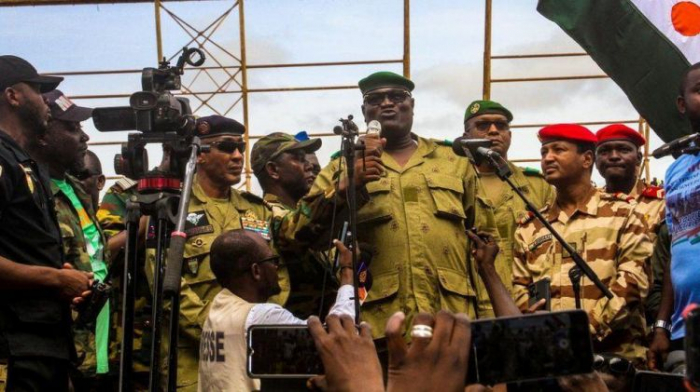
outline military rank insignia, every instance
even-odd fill
[[[255,232],[261,235],[264,239],[269,241],[271,240],[270,229],[267,220],[259,220],[253,212],[249,211],[241,217],[241,226],[243,229]]]
[[[34,194],[35,189],[34,182],[32,176],[33,172],[31,168],[32,167],[26,167],[22,165],[20,165],[24,171],[27,184],[30,193]]]

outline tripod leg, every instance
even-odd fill
[[[163,313],[162,309],[164,304],[162,292],[162,285],[164,270],[164,259],[167,237],[167,224],[165,220],[158,219],[156,225],[156,237],[157,239],[155,260],[153,292],[153,302],[152,317],[153,321],[152,330],[151,360],[150,377],[150,386],[149,390],[153,392],[159,391],[160,383],[160,364],[161,334],[161,326],[163,317]]]
[[[135,293],[136,262],[138,257],[138,237],[140,212],[138,203],[127,202],[127,236],[124,266],[124,271],[122,281],[123,288],[122,295],[122,336],[120,362],[119,387],[120,392],[133,391],[133,337]]]

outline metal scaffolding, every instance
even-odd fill
[[[229,7],[206,26],[198,28],[169,8],[165,3],[202,0],[122,0],[118,1],[82,0],[0,0],[0,7],[93,4],[138,3],[154,3],[155,33],[158,61],[164,58],[163,48],[162,23],[161,19],[164,14],[173,21],[189,36],[189,41],[178,47],[194,45],[201,49],[216,66],[194,68],[190,71],[194,76],[187,85],[183,82],[182,91],[176,95],[196,98],[200,103],[192,107],[195,114],[204,107],[217,114],[226,115],[240,104],[243,112],[243,122],[246,128],[244,137],[246,144],[245,180],[243,184],[248,191],[251,187],[250,146],[249,140],[257,138],[250,133],[249,108],[249,96],[256,93],[343,90],[357,89],[357,85],[331,85],[266,88],[251,88],[248,83],[248,71],[252,69],[271,69],[317,67],[330,67],[387,64],[402,64],[404,76],[410,77],[410,0],[403,0],[403,56],[399,59],[387,59],[352,61],[309,62],[295,63],[249,64],[246,55],[246,21],[244,9],[245,0],[218,0],[231,3]],[[239,52],[234,54],[232,49],[215,41],[212,37],[235,10],[238,10],[239,44]],[[46,74],[62,76],[73,76],[135,74],[141,73],[141,69],[66,71],[51,71]],[[128,98],[131,94],[117,93],[117,94],[71,95],[70,99],[93,99]],[[230,106],[220,107],[213,103],[214,97],[226,94],[239,95]],[[215,89],[200,92],[194,88],[195,81],[205,77],[215,84]],[[109,141],[105,142],[90,142],[91,146],[110,146],[121,145],[122,141]],[[328,133],[310,133],[311,137],[332,136]],[[181,51],[164,57],[170,61],[177,57]],[[223,71],[224,77],[218,77],[213,71]]]
[[[590,57],[587,53],[561,53],[527,54],[492,55],[492,30],[493,0],[485,0],[484,48],[483,59],[483,85],[482,95],[485,100],[490,99],[492,83],[513,83],[546,82],[576,80],[609,79],[608,75],[571,75],[547,77],[497,78],[492,78],[491,66],[493,60],[512,60],[557,58]],[[649,141],[650,127],[642,117],[635,119],[612,121],[601,121],[581,122],[577,123],[584,126],[595,125],[606,125],[618,123],[629,124],[635,124],[642,135]],[[644,146],[642,168],[639,174],[641,179],[643,173],[645,179],[650,182],[650,149],[648,142]],[[549,124],[513,124],[511,128],[521,129],[526,128],[540,128]],[[526,159],[515,159],[514,162],[539,162],[540,158],[528,158]]]

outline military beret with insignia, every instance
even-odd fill
[[[494,101],[486,100],[476,100],[469,105],[465,111],[464,122],[468,121],[471,118],[479,115],[488,114],[501,114],[505,116],[510,123],[513,119],[513,114],[506,108],[499,103]]]
[[[594,143],[598,142],[596,136],[589,130],[583,126],[575,124],[554,124],[542,128],[538,133],[538,138],[542,144],[544,144],[555,141],[562,140],[574,142]]]
[[[307,138],[307,140],[301,141],[294,136],[280,132],[276,132],[265,136],[258,140],[253,146],[251,153],[251,163],[254,173],[258,174],[263,171],[266,163],[274,159],[285,152],[296,150],[303,150],[307,153],[311,153],[316,151],[322,146],[322,140],[318,138]]]
[[[196,132],[196,136],[203,138],[213,137],[223,135],[230,135],[239,136],[245,134],[245,129],[244,125],[235,120],[223,116],[215,115],[197,118]]]
[[[613,124],[600,129],[596,134],[598,141],[598,145],[608,141],[617,141],[622,140],[631,142],[638,147],[642,146],[646,144],[646,140],[640,133],[625,125],[621,124]]]
[[[382,71],[371,74],[359,81],[358,85],[363,95],[380,88],[392,87],[396,87],[412,91],[415,87],[414,83],[410,80],[402,76],[392,72],[386,71]]]

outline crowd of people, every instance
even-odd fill
[[[176,382],[178,391],[294,390],[300,388],[327,390],[498,390],[504,386],[465,385],[471,336],[470,320],[581,308],[587,313],[594,352],[641,369],[669,371],[683,366],[673,353],[682,351],[685,334],[683,311],[691,303],[700,303],[700,276],[694,268],[696,246],[700,239],[698,155],[684,154],[670,166],[663,187],[640,180],[645,137],[623,124],[608,125],[595,133],[579,124],[555,124],[539,129],[541,171],[508,162],[514,113],[495,101],[477,100],[465,107],[464,128],[453,136],[491,141],[491,150],[505,159],[514,188],[503,182],[492,165],[456,155],[450,142],[431,139],[428,131],[414,130],[414,82],[392,72],[376,72],[359,81],[364,122],[379,121],[382,132],[360,136],[363,149],[354,162],[354,181],[347,179],[347,161],[339,152],[322,168],[316,155],[322,141],[304,134],[271,133],[254,142],[250,155],[251,168],[262,189],[262,196],[237,190],[244,169],[246,128],[234,119],[216,115],[198,118],[194,132],[208,148],[199,153],[187,211],[179,309]],[[127,205],[139,191],[138,179],[121,178],[98,200],[106,182],[99,158],[90,150],[81,124],[92,117],[92,109],[76,105],[57,88],[63,78],[40,75],[30,63],[16,56],[0,55],[0,288],[0,360],[6,391],[91,391],[116,389],[119,370]],[[259,380],[248,376],[246,334],[251,325],[308,325],[326,373],[308,380]],[[152,354],[153,296],[159,244],[155,219],[140,218],[135,297],[134,342],[132,383],[135,390],[148,390]],[[557,380],[560,390],[630,390],[632,373],[592,373]],[[679,113],[689,119],[692,132],[700,132],[700,64],[694,64],[683,76],[678,98]],[[572,282],[573,258],[515,192],[522,193],[613,293],[609,298],[587,277]],[[352,210],[347,201],[351,185],[357,193],[357,229],[351,247],[336,239]],[[95,294],[97,282],[109,282],[114,289],[106,304],[91,319],[80,316]],[[552,298],[533,301],[529,288],[547,279]],[[362,281],[360,320],[355,320],[355,280]],[[164,161],[153,172],[167,171],[172,150],[163,144]],[[599,189],[590,180],[596,168],[606,183]],[[366,268],[356,277],[352,248]],[[161,385],[167,385],[167,360],[160,365]],[[169,339],[163,337],[155,351],[167,352]]]

